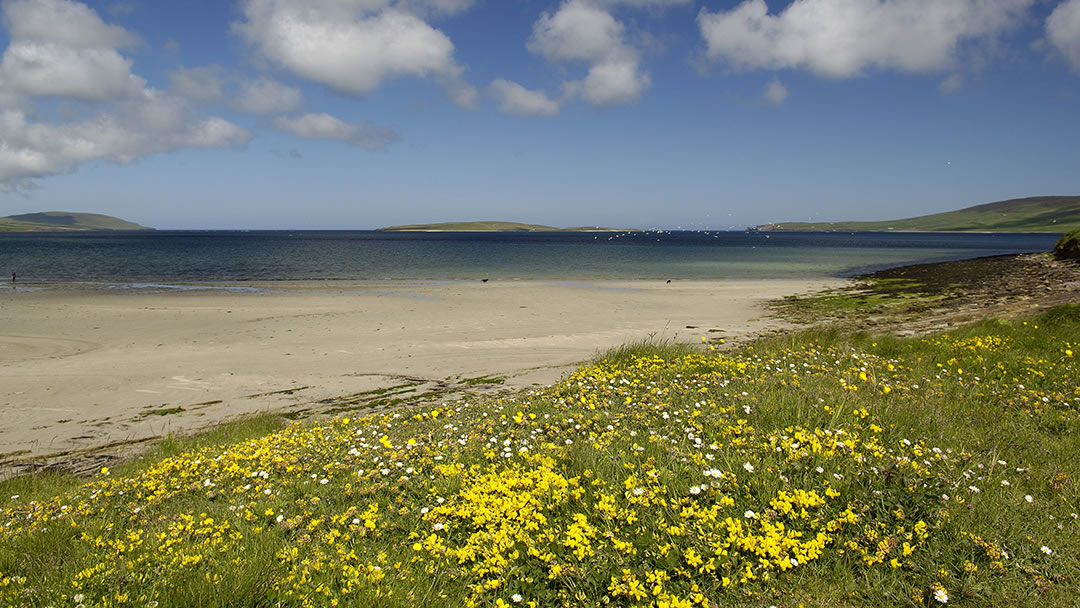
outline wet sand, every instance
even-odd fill
[[[552,383],[601,350],[646,338],[700,342],[702,337],[732,339],[778,326],[777,320],[763,318],[762,301],[842,284],[839,280],[733,280],[729,281],[606,281],[582,283],[519,281],[416,283],[360,282],[250,284],[181,290],[160,288],[120,289],[89,286],[3,287],[0,294],[0,468],[25,459],[90,449],[203,427],[237,416],[260,411],[310,412],[348,401],[348,397],[405,385],[407,395],[474,386],[480,377],[506,376],[505,387]]]

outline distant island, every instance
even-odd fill
[[[106,230],[110,231],[153,230],[149,228],[111,216],[88,213],[56,211],[43,212],[8,216],[0,218],[0,232],[33,232],[56,231],[95,231]]]
[[[404,225],[379,228],[378,231],[389,232],[541,232],[638,232],[638,229],[619,229],[603,227],[577,227],[561,228],[537,224],[531,224],[497,221],[474,221],[470,222],[452,222]]]
[[[757,226],[758,231],[777,231],[912,232],[1028,232],[1063,233],[1080,228],[1080,196],[1043,196],[1015,199],[978,205],[954,211],[889,221],[807,222],[788,222],[768,224]]]

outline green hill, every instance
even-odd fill
[[[114,217],[99,214],[70,212],[52,211],[8,216],[0,218],[0,231],[75,231],[98,230],[153,230],[146,227]]]
[[[1080,196],[1044,196],[1009,200],[979,205],[953,211],[904,219],[884,221],[820,222],[819,223],[787,222],[762,225],[757,228],[763,231],[884,231],[907,232],[1038,232],[1061,233],[1080,228]]]
[[[619,229],[600,227],[582,227],[560,228],[544,225],[497,221],[473,221],[471,222],[451,222],[394,226],[377,229],[381,231],[394,232],[517,232],[540,231],[623,231]]]

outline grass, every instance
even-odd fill
[[[1080,259],[1080,228],[1063,235],[1055,245],[1053,252],[1054,256],[1059,259]]]
[[[640,340],[611,348],[597,354],[590,362],[594,365],[605,363],[620,365],[626,364],[638,358],[647,357],[655,357],[663,359],[675,359],[699,350],[694,345],[670,340],[662,340],[651,336]]]
[[[911,218],[883,221],[817,222],[785,222],[759,227],[764,230],[807,231],[899,231],[1002,232],[1042,232],[1059,233],[1080,228],[1080,196],[1046,196],[995,202],[953,211]]]
[[[777,316],[793,323],[818,323],[824,320],[835,322],[858,323],[871,316],[895,317],[915,313],[932,307],[949,296],[948,290],[931,289],[916,280],[865,277],[847,286],[808,294],[788,296],[769,305]]]
[[[157,462],[195,450],[230,445],[278,431],[286,425],[286,418],[272,413],[262,413],[242,417],[219,424],[209,429],[199,432],[169,434],[137,457],[113,467],[118,475],[126,475],[140,471],[150,463]],[[27,501],[43,500],[63,494],[86,482],[84,477],[63,472],[52,467],[31,474],[21,475],[0,481],[0,506],[14,494]]]
[[[59,212],[42,212],[28,214],[0,217],[0,231],[42,231],[65,230],[147,230],[143,226],[110,216],[87,213]]]
[[[0,605],[383,606],[927,606],[1075,606],[1080,595],[1080,461],[1080,307],[1069,305],[1023,321],[995,320],[925,338],[884,337],[827,327],[772,337],[729,351],[662,343],[635,344],[606,353],[553,387],[507,396],[479,397],[351,418],[307,421],[279,429],[280,419],[268,417],[198,438],[177,438],[154,454],[83,481],[42,475],[12,480],[0,488]]]
[[[504,384],[507,378],[506,376],[492,375],[487,375],[486,376],[482,376],[467,378],[463,378],[456,383],[463,386],[472,386],[495,385]]]

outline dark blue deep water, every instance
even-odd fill
[[[699,232],[583,233],[388,233],[369,231],[155,231],[102,233],[0,233],[0,272],[18,271],[20,282],[159,283],[202,283],[291,280],[375,280],[536,279],[553,280],[638,279],[809,278],[846,275],[903,264],[1051,250],[1059,234],[786,233]]]

